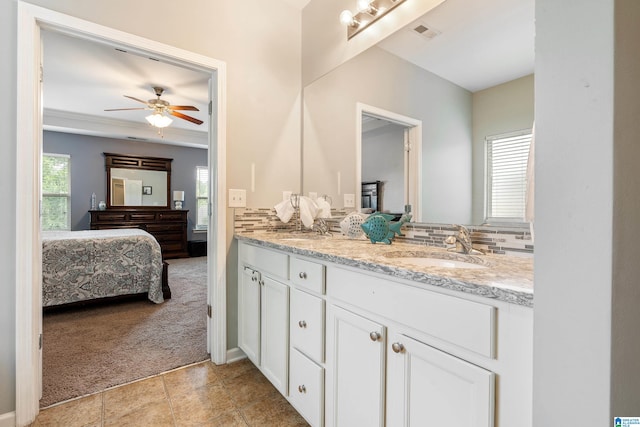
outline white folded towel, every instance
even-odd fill
[[[300,218],[305,227],[310,228],[313,226],[314,220],[316,218],[319,211],[318,207],[314,201],[310,198],[305,196],[300,196]]]
[[[318,208],[318,212],[316,216],[316,218],[331,218],[331,207],[329,203],[329,202],[322,198],[317,198],[315,202]]]
[[[277,217],[284,223],[288,223],[295,212],[295,210],[292,205],[290,198],[277,204],[274,208],[276,212]]]

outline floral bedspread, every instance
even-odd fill
[[[112,229],[114,230],[59,231],[43,232],[43,306],[51,306],[80,301],[107,297],[148,292],[148,299],[156,303],[163,303],[162,284],[162,258],[160,245],[154,237],[145,231],[137,229]]]

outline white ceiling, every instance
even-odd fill
[[[207,146],[208,117],[207,112],[209,75],[205,72],[178,66],[128,52],[121,52],[112,47],[44,30],[44,75],[43,104],[45,112],[45,129],[110,137],[138,139],[191,146]],[[438,30],[441,34],[430,40],[411,31],[416,25],[411,25],[379,43],[380,47],[459,85],[473,92],[533,73],[534,51],[534,0],[447,0],[439,6],[415,22]],[[144,117],[150,113],[144,110],[105,112],[108,108],[136,108],[144,105],[125,97],[127,95],[144,100],[155,98],[152,86],[165,87],[164,99],[174,105],[193,105],[201,110],[183,112],[206,122],[199,126],[178,118],[160,135],[146,123]],[[281,0],[301,10],[310,0]]]

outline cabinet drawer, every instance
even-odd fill
[[[122,212],[120,213],[97,213],[95,214],[95,218],[96,222],[118,222],[125,221],[126,219],[126,213]]]
[[[128,218],[132,221],[154,221],[155,219],[155,214],[153,213],[130,213]]]
[[[323,295],[325,291],[325,266],[317,263],[293,257],[291,257],[290,272],[291,281],[297,286]]]
[[[495,343],[495,308],[491,306],[437,293],[396,282],[348,270],[333,267],[327,270],[327,295],[354,305],[368,311],[394,320],[418,331],[485,356],[493,358]]]
[[[289,256],[286,254],[267,249],[246,244],[241,242],[238,249],[240,262],[243,262],[254,267],[264,273],[267,273],[288,280],[289,262]]]
[[[291,296],[290,319],[290,335],[291,345],[307,355],[315,361],[320,363],[324,362],[324,301],[320,298],[296,289],[292,289]]]
[[[175,232],[182,233],[183,228],[183,224],[177,223],[179,224],[147,224],[146,227],[147,231],[151,233],[158,232],[171,232],[171,231]]]
[[[296,350],[292,349],[290,356],[290,402],[309,423],[312,426],[321,426],[323,423],[324,401],[324,372],[323,368],[319,366]],[[354,384],[355,387],[359,386]]]
[[[158,220],[163,221],[181,221],[183,218],[183,212],[179,211],[175,211],[177,212],[162,212],[158,214]]]

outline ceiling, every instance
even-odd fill
[[[209,73],[168,63],[131,52],[124,52],[113,47],[44,30],[44,71],[43,100],[45,129],[51,130],[200,147],[207,147],[208,113],[207,115]],[[534,0],[448,0],[415,22],[379,43],[380,47],[473,92],[533,73],[534,53]],[[145,107],[124,94],[143,100],[154,99],[153,86],[161,86],[166,90],[161,98],[174,105],[193,105],[201,110],[183,112],[204,121],[200,126],[178,118],[160,135],[144,119],[149,111],[139,110],[105,112],[104,109]],[[419,24],[438,34],[430,39],[413,31]],[[281,0],[301,10],[310,0]]]

